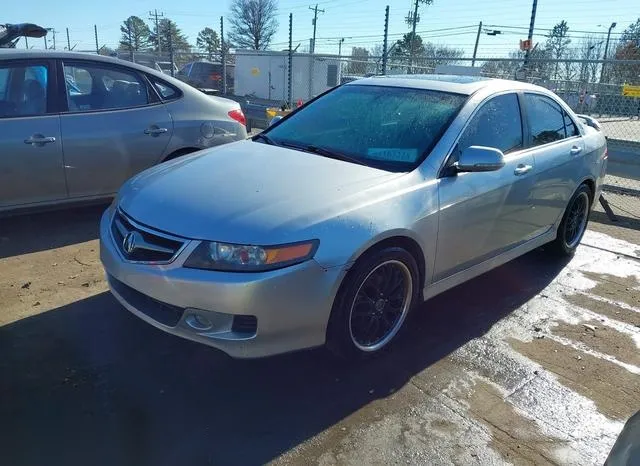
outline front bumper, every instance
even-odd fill
[[[169,265],[154,265],[126,262],[115,245],[110,228],[112,213],[109,209],[101,218],[100,235],[100,255],[112,293],[129,311],[156,327],[172,334],[218,348],[234,357],[247,358],[267,356],[322,345],[325,341],[326,328],[334,298],[345,271],[340,267],[324,269],[314,260],[283,269],[260,273],[234,273],[189,269],[181,266],[199,242],[191,241]]]

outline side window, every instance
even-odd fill
[[[4,118],[47,114],[47,94],[48,68],[44,65],[28,65],[19,64],[15,65],[0,65],[0,118]]]
[[[525,94],[525,100],[527,107],[528,120],[531,132],[532,142],[533,147],[561,140],[565,138],[565,126],[564,113],[560,106],[555,102],[547,97],[533,94]]]
[[[184,75],[189,75],[192,65],[191,63],[185,65],[179,70],[179,74]]]
[[[149,98],[145,82],[134,72],[118,68],[113,68],[95,63],[80,63],[76,64],[64,64],[64,71],[69,111],[76,112],[130,108],[149,104]]]
[[[173,86],[155,77],[156,76],[147,75],[149,79],[161,97],[163,101],[172,100],[179,98],[181,94],[179,90]]]
[[[202,72],[202,68],[201,63],[193,63],[191,70],[190,76],[199,76]]]
[[[563,112],[565,124],[566,137],[568,138],[570,137],[577,136],[580,134],[578,129],[573,121],[566,112]]]
[[[461,152],[469,146],[484,146],[500,149],[504,154],[523,148],[523,136],[519,102],[516,94],[512,93],[497,96],[486,102],[474,116],[467,127],[458,144],[458,151]]]

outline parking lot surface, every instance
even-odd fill
[[[104,206],[1,219],[0,234],[0,465],[129,465],[290,464],[602,464],[625,420],[640,408],[640,246],[612,237],[616,230],[589,231],[572,261],[559,261],[540,249],[425,303],[413,313],[393,350],[375,359],[355,365],[339,364],[321,349],[258,360],[234,360],[216,350],[165,334],[132,316],[108,294],[98,258],[98,220]]]

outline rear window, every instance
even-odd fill
[[[411,170],[418,165],[441,136],[466,100],[468,96],[429,90],[363,85],[347,85],[332,91],[269,130],[267,134],[272,140],[291,144],[321,147],[345,154],[364,163],[398,171]]]
[[[164,101],[169,100],[177,99],[181,96],[181,92],[177,88],[170,84],[157,78],[154,76],[148,75],[149,79],[158,93]]]

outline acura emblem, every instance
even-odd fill
[[[128,233],[124,238],[122,243],[123,249],[127,254],[132,254],[137,248],[143,238],[138,232],[134,231]]]

